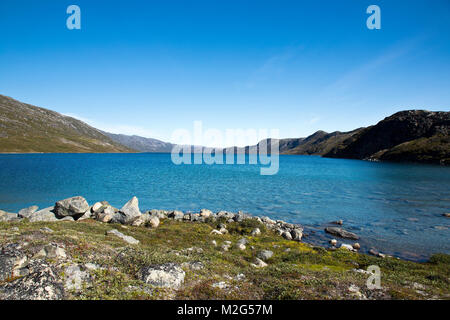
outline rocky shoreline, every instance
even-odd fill
[[[248,219],[255,220],[285,239],[300,242],[303,236],[303,227],[298,224],[289,223],[282,220],[274,220],[266,216],[260,217],[241,212],[235,213],[227,211],[214,212],[207,209],[201,209],[199,213],[184,212],[177,210],[172,211],[153,209],[142,213],[139,207],[139,202],[136,196],[131,199],[120,209],[114,207],[106,201],[96,202],[91,207],[83,196],[76,196],[55,202],[55,206],[39,210],[37,205],[22,209],[17,213],[11,213],[0,210],[0,221],[15,221],[23,219],[27,219],[31,222],[79,221],[87,219],[93,219],[105,223],[115,223],[136,226],[144,226],[155,228],[160,224],[161,219],[171,219],[186,222],[214,222],[220,219],[227,223],[240,222]],[[324,232],[342,239],[358,240],[359,236],[342,228],[343,220],[330,222],[340,227],[325,227]],[[360,244],[356,242],[351,245],[343,243],[338,247],[353,251],[360,250]],[[226,224],[218,224],[218,228],[211,233],[219,235],[227,233]],[[338,240],[332,238],[329,242],[333,248],[337,248]],[[368,253],[382,257],[386,256],[373,249]],[[261,231],[257,228],[252,231],[252,235],[257,235]]]
[[[390,284],[396,291],[397,271],[408,280],[420,265],[396,259],[372,250],[372,257],[357,252],[360,248],[359,243],[338,245],[338,240],[332,239],[328,248],[313,246],[302,242],[303,226],[265,217],[254,216],[241,212],[235,213],[226,211],[214,212],[205,208],[196,213],[184,213],[180,211],[151,210],[141,213],[136,196],[119,209],[104,201],[90,205],[81,195],[55,202],[55,206],[39,210],[36,205],[14,213],[0,211],[0,231],[3,237],[0,243],[0,299],[102,299],[109,297],[115,299],[154,298],[158,299],[220,297],[227,298],[280,298],[277,292],[289,289],[293,283],[316,280],[332,277],[339,283],[326,288],[334,298],[365,299],[396,298],[385,287],[371,292],[363,288],[368,274],[364,267],[370,264],[386,265],[386,271],[396,280]],[[408,294],[422,298],[448,297],[448,290],[442,290],[432,282],[435,276],[431,273],[429,285],[405,282]],[[356,241],[360,237],[342,228],[343,221],[334,221],[334,226],[326,227],[325,232],[336,237]],[[449,283],[448,256],[441,255],[435,267],[444,288]],[[291,298],[320,298],[320,288],[301,290]],[[111,282],[119,281],[119,289],[111,293]],[[198,279],[209,288],[207,293],[200,289]],[[268,281],[275,289],[268,288],[264,281]],[[280,280],[280,273],[286,272],[286,277]],[[251,291],[242,291],[244,287],[252,287]],[[425,283],[428,279],[416,278]],[[237,274],[230,276],[230,269]],[[399,292],[405,294],[403,286]],[[361,277],[355,281],[355,274]]]

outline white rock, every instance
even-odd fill
[[[183,284],[185,276],[184,270],[178,265],[174,263],[165,263],[167,264],[149,266],[144,268],[139,271],[139,277],[146,283],[158,287],[177,289]]]
[[[267,266],[267,263],[266,263],[260,259],[259,258],[255,258],[255,262],[249,265],[253,266],[251,267],[259,268],[263,268]]]
[[[68,257],[67,256],[65,250],[57,245],[53,244],[49,244],[51,245],[47,245],[36,254],[35,257],[36,258],[64,259]]]
[[[139,240],[136,239],[130,236],[125,235],[117,230],[116,229],[112,229],[107,232],[108,235],[114,235],[122,239],[126,242],[130,244],[139,244]]]
[[[348,244],[343,244],[345,243],[341,244],[340,248],[342,248],[350,251],[354,251],[354,250],[352,246]]]
[[[87,271],[83,271],[80,266],[80,265],[73,264],[65,268],[64,273],[64,280],[65,278],[64,285],[67,290],[70,290],[79,291],[83,288],[83,284],[88,282],[91,278],[89,273]]]
[[[211,216],[213,214],[212,211],[211,211],[207,209],[201,209],[200,214],[200,216],[207,218]]]
[[[29,221],[32,222],[49,222],[58,221],[58,220],[53,212],[54,207],[49,207],[44,209],[43,209],[36,212],[30,216]]]
[[[151,217],[149,221],[148,222],[148,226],[150,226],[152,228],[156,228],[158,227],[160,223],[160,219],[159,218],[155,216],[156,217]]]
[[[138,198],[134,196],[134,197],[127,202],[119,211],[116,215],[115,213],[113,220],[123,224],[130,224],[141,216],[141,211],[140,213]]]
[[[30,216],[38,210],[38,206],[34,206],[36,205],[26,208],[22,209],[18,212],[18,216],[22,218],[30,218]]]

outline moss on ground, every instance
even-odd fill
[[[441,254],[432,256],[428,263],[416,263],[389,257],[381,258],[339,249],[334,251],[286,240],[254,221],[228,223],[229,234],[219,236],[209,234],[219,222],[198,223],[194,222],[179,222],[166,219],[156,229],[108,224],[88,220],[76,222],[0,222],[0,245],[8,243],[28,243],[25,248],[29,254],[34,254],[44,245],[52,242],[64,245],[72,263],[95,263],[102,267],[95,271],[92,284],[77,293],[69,293],[67,299],[281,299],[357,299],[363,297],[371,299],[450,299],[450,256]],[[138,272],[142,267],[166,262],[175,262],[181,264],[186,272],[185,284],[177,291],[151,287],[139,280]],[[367,270],[370,265],[380,266],[382,290],[369,290],[366,285],[369,274],[353,271],[359,269]],[[255,268],[251,265],[259,251],[264,249],[274,251],[265,268]],[[141,241],[138,245],[128,245],[122,240],[105,232],[113,228]],[[235,248],[234,243],[245,236],[249,241],[244,252]],[[185,263],[201,261],[205,268],[192,271]],[[233,245],[228,251],[222,251],[220,247],[225,241],[231,241]],[[249,236],[253,227],[260,227],[262,234],[255,237]],[[360,295],[348,290],[353,285],[359,287]],[[55,232],[50,233],[40,230],[46,226]],[[214,286],[220,282],[225,282],[225,289]],[[217,241],[217,247],[212,244],[213,240]]]

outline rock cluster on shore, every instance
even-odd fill
[[[257,217],[241,212],[236,213],[225,211],[220,211],[215,213],[207,209],[201,209],[199,213],[184,213],[178,210],[169,211],[153,209],[143,213],[140,211],[138,198],[134,196],[120,209],[115,208],[106,201],[98,202],[90,206],[84,197],[76,196],[62,200],[56,202],[54,207],[50,207],[37,211],[38,207],[34,206],[20,210],[18,214],[0,211],[0,221],[10,221],[23,219],[27,219],[31,222],[75,221],[89,219],[94,219],[101,222],[108,223],[116,223],[137,226],[143,225],[153,228],[159,227],[160,219],[170,219],[188,222],[200,222],[213,221],[223,218],[228,222],[239,222],[249,219],[254,219],[262,223],[269,229],[276,231],[279,235],[288,240],[301,241],[303,234],[303,228],[298,225],[285,222],[281,220],[273,220],[268,217]],[[228,232],[224,224],[216,230],[211,231],[214,234],[220,235]],[[262,232],[257,228],[252,232],[252,236],[256,236]],[[119,236],[116,230],[109,233]]]

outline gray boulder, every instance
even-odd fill
[[[15,213],[6,212],[2,210],[0,210],[0,221],[15,221],[20,220],[20,217]]]
[[[211,210],[205,209],[201,209],[200,214],[200,216],[207,218],[211,216],[213,214]]]
[[[256,228],[252,230],[251,235],[254,236],[258,236],[262,233],[261,232],[259,228]]]
[[[0,300],[59,300],[64,298],[64,289],[62,283],[55,270],[50,266],[44,263],[40,263],[34,270],[27,275],[23,277],[7,283],[4,286],[0,287]]]
[[[50,244],[45,246],[33,257],[36,259],[41,259],[39,258],[46,259],[46,258],[53,259],[66,259],[67,257],[65,250],[61,247],[56,244]]]
[[[273,256],[273,252],[269,250],[263,250],[258,253],[257,257],[264,261],[266,261],[272,257]]]
[[[359,238],[359,236],[351,232],[345,230],[339,227],[327,227],[324,231],[335,236],[341,237],[342,238],[354,240],[358,240]]]
[[[155,216],[156,217],[150,217],[150,219],[148,220],[146,225],[149,227],[153,228],[157,228],[158,227],[160,223],[160,219],[159,218]]]
[[[130,244],[139,244],[139,240],[136,239],[130,236],[127,236],[115,229],[114,229],[107,231],[107,235],[112,235],[116,236],[120,238],[126,242]]]
[[[18,212],[18,216],[22,218],[30,218],[30,216],[38,210],[38,206],[34,205],[27,208],[22,209]]]
[[[107,223],[111,221],[114,217],[116,213],[113,207],[109,205],[105,206],[103,206],[101,211],[94,213],[94,216],[96,220]]]
[[[139,207],[138,198],[134,196],[131,200],[130,200],[120,209],[118,213],[116,213],[113,219],[113,222],[116,222],[124,224],[130,224],[132,223],[141,216],[141,213]]]
[[[142,268],[139,273],[139,278],[146,283],[158,287],[162,287],[166,288],[177,289],[183,284],[185,276],[185,272],[178,264],[172,263],[166,263],[159,265],[154,265]]]
[[[293,239],[291,233],[292,232],[285,230],[287,231],[283,231],[282,236],[284,238],[287,240],[291,240]]]
[[[183,212],[177,210],[173,210],[175,211],[171,211],[168,215],[168,218],[171,218],[175,220],[183,220],[184,216]]]
[[[58,221],[53,211],[54,209],[54,207],[49,207],[44,209],[43,209],[36,212],[30,216],[29,221],[32,222],[49,222]]]
[[[302,232],[304,230],[296,228],[298,229],[295,229],[290,232],[293,240],[296,241],[301,241],[303,235]]]
[[[0,281],[4,281],[13,277],[17,277],[25,275],[28,273],[28,269],[25,268],[28,262],[27,256],[19,249],[21,247],[17,244],[9,244],[2,248],[0,252]]]
[[[76,219],[84,215],[90,208],[88,202],[84,198],[80,196],[76,196],[62,200],[56,202],[54,212],[57,217],[62,218],[68,216],[72,216]]]
[[[267,266],[267,263],[266,263],[262,260],[258,258],[255,258],[255,262],[250,264],[252,267],[259,268],[263,268]]]

